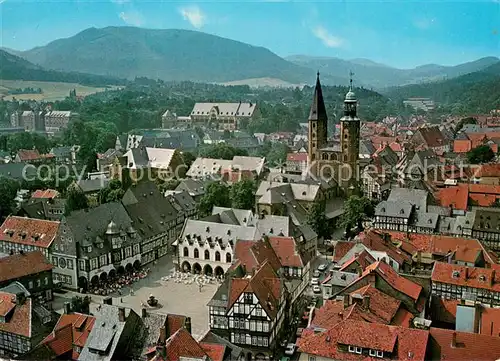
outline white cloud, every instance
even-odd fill
[[[135,11],[129,11],[125,12],[120,12],[119,14],[119,18],[123,20],[126,24],[136,26],[141,26],[144,22],[144,20],[141,14]]]
[[[192,26],[198,29],[203,27],[206,23],[206,16],[198,6],[192,6],[188,7],[180,8],[179,11],[185,20],[189,21]]]
[[[314,28],[313,27],[312,31],[314,35],[322,41],[324,45],[331,48],[335,48],[339,47],[343,45],[344,41],[343,39],[330,33],[327,29],[322,26],[318,26]]]

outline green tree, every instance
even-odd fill
[[[9,215],[12,211],[16,204],[14,200],[20,187],[19,183],[9,178],[0,177],[0,216],[2,220]]]
[[[272,143],[267,154],[264,155],[269,164],[276,166],[277,166],[281,165],[285,163],[287,158],[287,154],[291,151],[287,144],[276,142]]]
[[[466,155],[469,162],[473,164],[487,163],[491,161],[492,161],[495,156],[495,155],[492,149],[487,145],[482,145],[480,146],[475,148],[469,151]]]
[[[247,179],[236,183],[232,184],[230,191],[230,195],[232,207],[233,208],[251,210],[254,206],[255,200],[256,184],[251,180]]]
[[[112,202],[116,202],[121,201],[125,192],[122,187],[122,181],[115,179],[110,181],[107,187],[100,190],[98,199],[101,204]]]
[[[73,211],[84,209],[88,208],[88,200],[85,195],[82,191],[74,187],[70,187],[70,188],[67,193],[66,204],[66,213],[68,214]]]
[[[307,213],[307,218],[306,216],[307,223],[317,234],[319,238],[329,238],[330,234],[328,226],[328,222],[325,213],[325,206],[324,202],[315,202],[312,206]]]
[[[210,215],[214,206],[227,207],[231,206],[230,192],[228,187],[224,184],[219,182],[215,182],[208,185],[205,193],[201,199],[198,205],[198,209],[200,214],[203,216]]]
[[[190,152],[183,152],[182,154],[184,165],[186,165],[187,169],[189,169],[194,161],[196,160],[196,156]]]
[[[166,181],[164,181],[159,178],[158,177],[155,181],[157,182],[157,186],[161,193],[165,193],[166,191],[170,191],[175,190],[180,183],[180,181],[176,179],[170,179]]]
[[[73,296],[71,300],[71,308],[72,312],[74,312],[86,314],[90,314],[90,300],[89,296],[79,297],[81,296]]]
[[[368,198],[364,197],[354,196],[350,196],[347,200],[344,205],[344,213],[341,219],[341,225],[344,227],[351,227],[355,225],[361,228],[362,224],[361,223],[364,218],[373,216],[374,212],[374,208],[372,202]]]
[[[207,158],[232,160],[234,156],[245,156],[249,154],[244,150],[235,148],[225,143],[220,143],[208,146],[200,150],[200,156]]]

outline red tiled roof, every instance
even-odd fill
[[[496,308],[482,307],[480,313],[481,311],[480,330],[480,334],[489,336],[493,336],[500,337],[500,308]]]
[[[355,244],[354,242],[340,241],[338,241],[335,246],[334,248],[333,259],[334,262],[337,262],[345,256],[351,249]]]
[[[435,262],[433,268],[431,280],[434,282],[438,282],[474,288],[487,289],[496,292],[500,292],[500,273],[494,269],[478,268],[440,262]]]
[[[435,127],[425,127],[419,128],[415,134],[420,133],[421,136],[424,141],[426,146],[432,148],[440,147],[444,146],[446,142],[445,143],[446,140],[443,135],[439,128],[440,127],[433,126]]]
[[[437,321],[453,324],[456,322],[456,318],[457,306],[460,302],[459,300],[447,300],[442,298],[436,297],[432,297],[431,300],[430,312],[432,316],[432,320]]]
[[[452,207],[458,210],[467,210],[469,194],[468,184],[459,184],[456,186],[439,189],[435,197],[437,201],[439,201],[440,205],[444,207]]]
[[[72,328],[71,323],[64,326],[56,329],[44,339],[40,344],[46,346],[58,357],[64,355],[72,351],[73,347],[73,343]]]
[[[31,196],[31,198],[40,198],[47,199],[56,198],[59,194],[60,193],[56,190],[52,189],[47,189],[45,190],[36,190]]]
[[[373,359],[364,354],[360,355],[343,351],[338,346],[339,344],[344,345],[352,345],[369,349],[382,350],[391,352],[394,359],[411,361],[424,361],[426,354],[429,333],[428,331],[357,321],[349,320],[345,320],[324,332],[319,333],[315,333],[311,330],[304,330],[302,337],[298,339],[298,346],[300,352],[308,354],[341,361],[359,361]]]
[[[369,302],[369,312],[370,312],[380,318],[383,323],[390,323],[396,314],[401,305],[401,301],[398,300],[382,292],[376,288],[371,285],[367,285],[355,291],[351,292],[351,297],[355,295],[359,295],[364,297],[368,296],[370,301]]]
[[[167,329],[168,335],[167,333],[167,338],[174,334],[175,333],[185,325],[186,320],[186,316],[170,314],[168,314],[167,317]]]
[[[238,260],[241,265],[244,269],[246,273],[251,273],[253,269],[257,269],[259,265],[263,263],[267,260],[276,272],[281,268],[282,264],[270,242],[263,240],[256,241],[250,240],[237,240],[235,247],[235,259]]]
[[[400,265],[401,265],[405,262],[411,263],[412,261],[411,257],[404,253],[399,249],[395,246],[394,246],[390,240],[385,240],[383,233],[373,229],[368,230],[370,231],[361,232],[358,236],[366,247],[372,250],[382,252],[386,252],[388,255],[390,257]]]
[[[27,337],[31,337],[31,323],[32,302],[30,298],[26,299],[22,305],[16,305],[15,303],[16,295],[4,292],[0,292],[0,299],[4,305],[2,311],[5,312],[10,309],[11,315],[7,322],[0,322],[0,332],[11,333]]]
[[[51,334],[48,335],[44,340],[40,342],[39,346],[46,345],[58,356],[64,355],[73,349],[73,345],[83,348],[92,329],[95,322],[95,317],[78,313],[74,313],[72,314],[63,314],[59,319]],[[75,351],[72,351],[72,359],[78,359],[79,353]]]
[[[0,240],[13,243],[29,245],[37,247],[46,248],[50,247],[56,235],[59,228],[60,222],[36,219],[14,216],[9,216],[0,227]],[[8,233],[13,231],[12,236]]]
[[[403,151],[403,147],[402,144],[397,141],[396,141],[389,143],[389,147],[395,152],[398,153]]]
[[[300,153],[288,153],[287,156],[287,161],[303,162],[307,162],[308,156],[308,154],[304,152]]]
[[[375,262],[375,259],[365,250],[358,255],[354,255],[351,259],[347,261],[342,265],[341,266],[340,271],[343,271],[353,263],[357,263],[361,269],[362,270],[363,270],[369,265]]]
[[[326,300],[322,307],[315,310],[313,320],[312,318],[311,325],[315,327],[327,329],[335,325],[343,320],[344,302],[343,300]]]
[[[399,275],[394,269],[384,262],[380,261],[372,264],[366,268],[361,277],[353,282],[358,282],[362,278],[368,275],[373,272],[377,273],[379,275],[389,284],[395,289],[408,296],[416,301],[418,300],[422,290],[422,286],[419,285]]]
[[[199,344],[206,353],[207,354],[211,361],[223,361],[226,348],[225,345],[209,343],[208,343],[203,342]]]
[[[491,252],[485,249],[482,243],[475,239],[462,238],[458,237],[436,235],[409,233],[394,231],[386,231],[391,237],[391,241],[398,241],[402,242],[401,248],[406,251],[413,253],[419,250],[423,252],[430,253],[435,255],[444,256],[452,251],[455,260],[468,262],[475,261],[478,256],[478,252],[482,252],[487,263],[494,264],[498,262],[497,257]]]
[[[171,361],[179,361],[181,357],[186,358],[201,358],[208,357],[207,353],[203,349],[200,345],[185,328],[180,329],[169,338],[167,339],[166,344],[166,353],[167,355],[166,360]],[[159,360],[159,358],[155,357],[154,360]]]
[[[17,154],[20,160],[23,161],[31,161],[40,159],[41,157],[40,152],[39,154],[38,150],[32,150],[20,149]]]
[[[453,152],[456,153],[465,153],[469,152],[472,148],[472,143],[470,139],[455,139],[453,143]]]
[[[399,326],[407,328],[410,328],[411,322],[413,320],[414,316],[412,313],[403,308],[399,308],[394,317],[391,323],[393,325]]]
[[[41,252],[38,251],[28,252],[29,253],[11,255],[0,259],[0,282],[4,282],[10,280],[15,280],[30,275],[52,270],[54,267],[45,257]]]
[[[228,308],[228,312],[241,294],[245,292],[252,293],[256,296],[260,304],[268,316],[273,319],[277,315],[281,294],[283,291],[283,287],[282,282],[269,262],[266,260],[251,278],[232,278],[229,287]]]
[[[486,177],[500,177],[500,164],[498,163],[491,163],[487,164],[483,164],[476,168],[473,173],[473,176],[477,178]]]
[[[433,359],[437,359],[451,361],[461,361],[465,360],[484,361],[494,361],[498,359],[500,355],[500,342],[498,337],[487,336],[479,334],[469,333],[437,328],[430,328],[430,337],[433,342],[430,342],[431,347],[430,349],[433,355]],[[452,340],[455,339],[454,346]]]
[[[274,251],[279,259],[282,266],[287,267],[294,267],[301,268],[305,266],[304,262],[300,254],[297,252],[294,237],[269,237],[269,241]]]

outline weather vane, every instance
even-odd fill
[[[354,74],[351,70],[349,73],[350,79],[350,88],[352,91],[353,78]]]

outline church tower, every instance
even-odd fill
[[[317,75],[317,79],[314,92],[313,100],[310,111],[308,122],[308,152],[309,162],[312,166],[318,159],[318,150],[327,146],[327,122],[328,120],[326,112],[326,108],[324,102],[321,85],[318,71]]]
[[[358,187],[358,174],[359,145],[360,137],[360,120],[357,115],[357,101],[356,96],[352,89],[352,72],[351,74],[349,91],[346,95],[344,102],[344,114],[341,120],[341,145],[343,169],[342,172],[342,187],[348,196],[349,195],[357,193]]]

